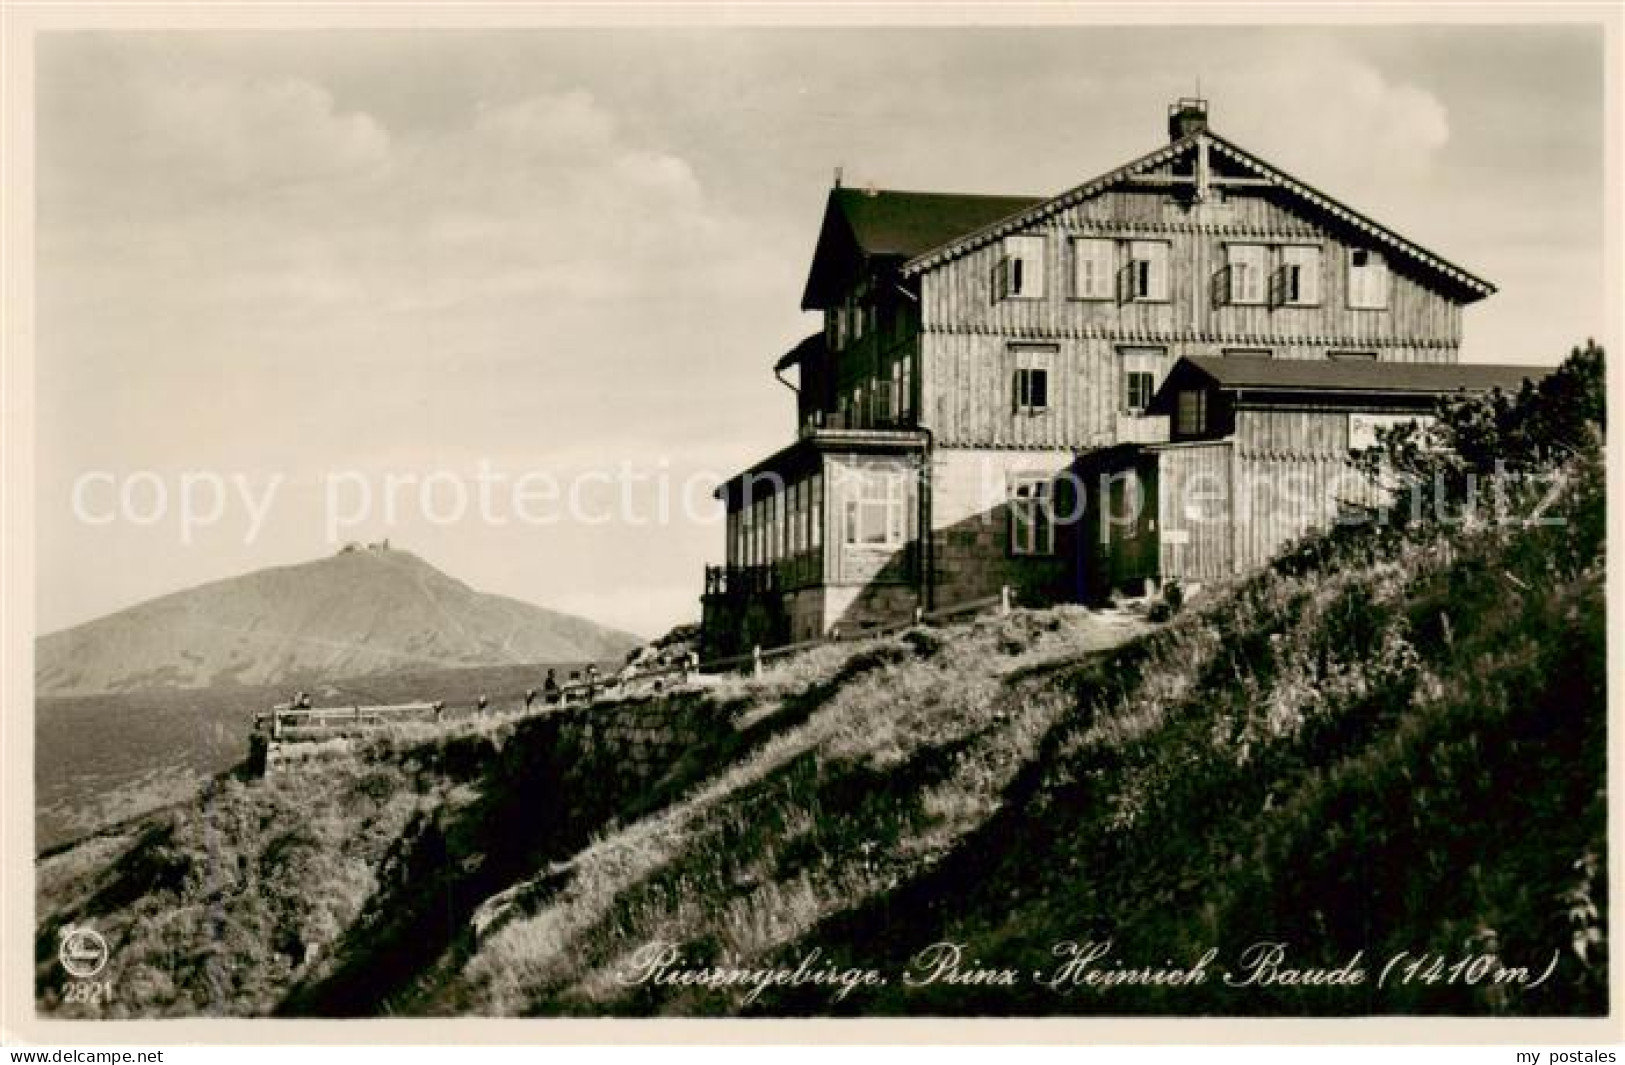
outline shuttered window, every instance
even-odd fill
[[[1318,246],[1302,245],[1289,245],[1281,248],[1281,266],[1278,272],[1279,284],[1279,304],[1289,306],[1315,306],[1321,303],[1321,251]]]
[[[1265,286],[1268,267],[1268,247],[1260,244],[1230,244],[1227,249],[1227,259],[1228,303],[1238,305],[1261,304],[1265,302],[1266,291]]]
[[[1169,244],[1164,241],[1131,241],[1130,246],[1130,261],[1128,274],[1129,296],[1131,300],[1156,301],[1166,301],[1169,297]]]
[[[1025,235],[1005,238],[1002,248],[1002,256],[996,269],[995,282],[995,299],[1028,298],[1042,298],[1045,291],[1044,280],[1045,239],[1041,236]]]
[[[1073,241],[1075,282],[1075,296],[1085,299],[1115,299],[1115,278],[1116,242],[1110,239],[1088,238],[1078,238]]]
[[[1358,309],[1382,309],[1388,307],[1389,293],[1389,272],[1384,258],[1381,253],[1367,249],[1350,249],[1348,257],[1348,306]]]

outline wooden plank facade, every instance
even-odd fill
[[[783,473],[788,504],[745,502],[738,477],[721,491],[730,512],[725,571],[762,575],[707,581],[705,627],[718,651],[729,646],[746,600],[772,600],[776,638],[801,638],[1015,587],[1025,601],[1094,597],[1125,585],[1218,578],[1258,565],[1287,540],[1335,514],[1349,469],[1348,402],[1250,403],[1245,392],[1216,387],[1205,432],[1180,436],[1178,401],[1163,394],[1169,377],[1192,360],[1364,361],[1405,366],[1453,364],[1459,359],[1463,308],[1494,288],[1210,131],[1205,101],[1183,100],[1169,110],[1168,142],[1140,158],[1056,196],[985,197],[835,188],[830,193],[803,300],[823,326],[778,361],[776,373],[797,372],[797,444],[752,468]],[[1133,521],[1119,525],[1087,511],[1113,502],[1087,479],[1104,473],[1137,477],[1147,505]],[[1210,520],[1194,521],[1189,488],[1211,483]],[[1302,495],[1272,499],[1246,488],[1254,483],[1305,485]],[[1368,409],[1392,412],[1396,404],[1377,397]],[[805,502],[820,483],[817,509]],[[1397,408],[1422,409],[1412,396]]]

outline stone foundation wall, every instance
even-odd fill
[[[559,767],[566,786],[625,794],[625,789],[654,783],[666,778],[701,774],[721,758],[735,732],[732,712],[700,693],[677,694],[570,708],[555,715],[559,747],[569,754]]]
[[[937,609],[998,594],[1002,586],[1010,585],[1019,604],[1034,605],[1070,598],[1074,569],[1070,556],[1075,547],[1072,529],[1058,526],[1053,556],[1018,556],[1011,553],[1008,501],[1011,484],[1020,476],[1060,477],[1070,469],[1074,457],[1069,450],[941,449],[932,454],[932,553]],[[1064,517],[1068,503],[1060,502],[1059,515]]]

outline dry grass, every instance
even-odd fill
[[[826,705],[679,803],[597,841],[570,861],[565,885],[488,935],[464,970],[468,987],[456,1000],[495,1014],[636,1007],[619,978],[635,952],[651,941],[682,943],[702,953],[739,962],[762,958],[806,934],[831,915],[878,897],[931,866],[999,809],[1003,792],[1071,701],[1047,685],[1047,671],[1142,631],[1133,623],[1103,621],[1083,610],[1063,609],[982,620],[952,632],[939,649],[939,634],[853,644],[845,659],[826,647],[731,687],[737,698],[770,697],[831,680],[857,655],[882,656],[886,663],[843,683]]]

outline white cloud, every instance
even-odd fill
[[[568,162],[572,156],[582,152],[597,154],[611,150],[615,136],[615,124],[611,116],[600,108],[588,92],[573,90],[564,93],[538,96],[498,106],[483,101],[477,108],[473,129],[476,135],[515,154],[555,158]]]
[[[1244,146],[1272,145],[1263,155],[1288,167],[1301,166],[1307,179],[1326,178],[1332,188],[1399,187],[1430,174],[1451,139],[1449,111],[1437,95],[1422,85],[1392,78],[1366,60],[1333,46],[1307,46],[1282,52],[1264,61],[1237,62],[1212,79],[1212,95],[1223,104],[1214,124],[1221,132],[1233,131]]]
[[[369,113],[340,110],[331,92],[311,81],[295,78],[243,81],[163,78],[160,74],[140,81],[131,99],[133,131],[153,163],[170,168],[174,176],[212,179],[232,185],[264,186],[377,173],[388,161],[391,144],[389,132]]]

